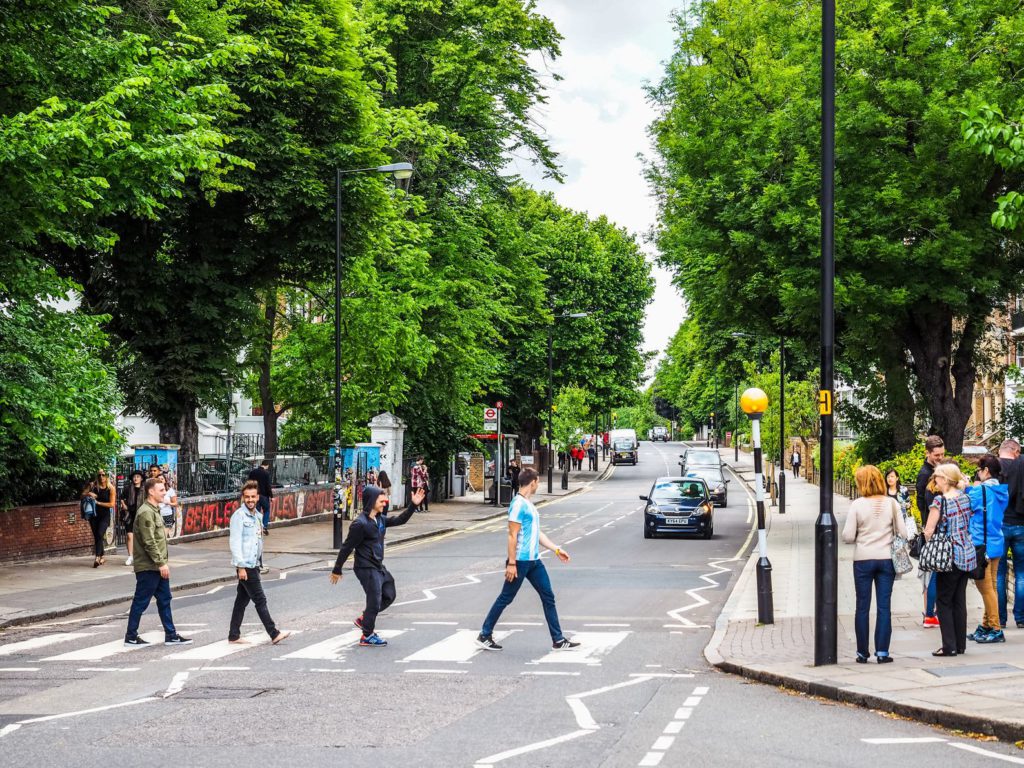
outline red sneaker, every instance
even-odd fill
[[[354,619],[353,624],[362,631],[363,628],[363,618],[361,614],[360,616]]]
[[[927,617],[927,615],[923,620],[922,626],[926,628],[939,627],[940,623],[936,616]]]

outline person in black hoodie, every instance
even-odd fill
[[[387,510],[389,502],[388,494],[378,486],[368,484],[363,491],[363,511],[351,524],[346,538],[340,550],[330,577],[331,584],[337,584],[342,577],[343,566],[350,555],[355,553],[353,570],[366,595],[366,604],[363,614],[355,619],[354,624],[363,632],[359,645],[369,647],[384,647],[388,642],[375,633],[376,616],[391,605],[396,597],[395,580],[383,565],[385,532],[387,528],[405,524],[423,502],[426,494],[424,489],[414,490],[408,509],[394,517],[389,517]]]

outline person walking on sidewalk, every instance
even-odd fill
[[[291,632],[278,630],[270,614],[260,576],[263,546],[262,537],[263,527],[259,505],[261,490],[257,480],[248,480],[242,485],[241,504],[231,516],[229,542],[232,564],[235,568],[238,581],[235,600],[229,626],[228,643],[247,643],[241,636],[241,626],[245,611],[250,601],[254,604],[257,613],[273,644],[278,644],[289,636]]]
[[[931,435],[925,441],[926,458],[918,474],[916,484],[916,503],[922,526],[927,521],[934,494],[929,485],[935,467],[944,460],[945,454],[944,442],[939,435]],[[919,576],[922,581],[922,587],[924,606],[923,626],[927,628],[939,626],[939,620],[936,614],[936,578],[934,573],[919,571]]]
[[[107,470],[101,468],[97,474],[97,479],[92,488],[92,493],[96,501],[96,514],[89,519],[94,541],[94,559],[93,568],[98,567],[106,562],[105,556],[106,534],[112,519],[112,512],[116,507],[117,496],[116,489],[109,478]]]
[[[509,508],[506,569],[503,589],[487,614],[476,643],[486,650],[500,651],[503,647],[493,640],[493,631],[504,610],[513,602],[524,580],[528,580],[540,596],[554,650],[576,649],[580,644],[565,637],[560,627],[554,596],[549,577],[540,556],[540,546],[553,552],[564,564],[570,561],[569,554],[553,543],[541,530],[538,510],[531,500],[538,487],[539,475],[532,467],[525,467],[520,475],[520,490]]]
[[[132,556],[136,580],[136,587],[130,610],[124,644],[128,646],[144,646],[149,644],[138,635],[140,622],[152,599],[156,598],[159,615],[165,634],[165,645],[171,646],[192,644],[192,640],[181,636],[174,627],[171,606],[167,536],[159,506],[165,495],[166,487],[162,477],[147,479],[143,487],[146,499],[136,513]]]
[[[416,462],[412,468],[410,474],[410,483],[414,492],[421,489],[424,493],[422,507],[422,511],[429,511],[429,471],[422,455],[417,457]]]
[[[894,534],[907,538],[907,532],[902,511],[897,503],[886,496],[883,478],[876,466],[865,465],[856,470],[855,479],[859,497],[851,503],[842,534],[844,542],[856,545],[853,561],[853,570],[856,598],[855,627],[858,663],[867,663],[870,657],[868,638],[872,586],[875,592],[876,614],[874,641],[878,664],[892,662],[889,650],[892,632],[891,613],[891,596],[896,573],[891,556],[891,547]]]
[[[262,514],[262,536],[269,536],[269,525],[271,518],[271,509],[273,493],[270,471],[271,461],[265,457],[259,466],[249,471],[247,480],[257,482],[259,491],[259,500],[258,507]]]
[[[128,556],[125,562],[125,566],[131,566],[133,562],[132,554],[133,542],[133,531],[135,518],[138,509],[145,499],[143,488],[145,477],[141,469],[135,469],[131,474],[129,483],[126,487],[120,503],[122,524],[126,533],[126,540]]]
[[[791,457],[791,464],[794,479],[798,479],[802,459],[800,451],[794,447]]]
[[[977,562],[975,549],[969,533],[969,521],[972,513],[971,502],[965,491],[967,482],[956,463],[942,463],[935,467],[932,479],[936,494],[932,502],[924,531],[927,541],[940,531],[949,536],[953,551],[953,570],[936,574],[936,601],[943,646],[934,652],[932,656],[955,656],[965,652],[967,633],[966,589],[970,572],[975,569]]]
[[[984,611],[981,623],[968,638],[982,644],[1005,642],[998,610],[996,582],[1000,560],[1005,550],[1003,534],[1003,521],[1009,498],[1008,487],[1000,482],[1001,464],[995,456],[985,455],[979,461],[978,477],[979,483],[967,489],[973,511],[969,525],[970,535],[978,556],[987,558],[984,578],[976,579],[975,584],[984,602]]]
[[[1024,629],[1024,566],[1024,517],[1024,461],[1021,457],[1021,446],[1016,440],[1007,439],[1000,445],[999,458],[1002,470],[1001,479],[1009,488],[1009,502],[1004,517],[1002,531],[1005,543],[997,574],[997,590],[999,617],[1002,626],[1008,626],[1007,600],[1008,587],[1008,561],[1012,555],[1014,566],[1014,618],[1017,629]]]
[[[413,491],[408,508],[402,513],[392,518],[385,511],[390,500],[379,486],[366,486],[363,491],[363,511],[351,524],[346,538],[338,554],[330,579],[332,586],[341,580],[343,566],[350,555],[355,552],[354,572],[364,591],[366,599],[365,608],[362,614],[354,620],[355,626],[363,631],[359,645],[366,647],[383,647],[388,643],[375,632],[376,615],[388,608],[396,598],[396,590],[394,578],[384,566],[384,539],[387,528],[405,524],[425,500],[426,492],[422,487]]]
[[[595,438],[589,442],[587,450],[588,464],[588,471],[597,471],[598,465],[597,459],[596,436]]]

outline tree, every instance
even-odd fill
[[[897,421],[897,448],[914,437],[913,386],[921,390],[933,426],[958,453],[971,408],[979,345],[991,313],[1020,282],[1024,257],[988,225],[994,199],[1005,186],[1005,172],[962,140],[958,114],[983,95],[998,103],[1015,103],[1022,94],[1015,72],[1021,55],[1012,41],[1020,25],[1015,3],[997,0],[956,5],[930,0],[908,9],[894,5],[846,6],[840,9],[837,96],[837,349],[860,380],[881,373],[887,382],[889,417]],[[721,0],[702,3],[697,22],[681,29],[676,52],[663,82],[651,93],[666,111],[653,127],[659,155],[649,172],[662,207],[658,238],[665,265],[675,270],[692,314],[707,334],[734,327],[780,333],[807,343],[817,326],[818,174],[818,12],[814,7],[766,0]]]
[[[552,417],[553,443],[555,450],[566,451],[577,442],[578,438],[586,432],[591,411],[587,405],[588,399],[588,394],[584,389],[574,386],[560,388],[555,399],[555,409]]]

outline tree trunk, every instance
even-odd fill
[[[193,402],[188,404],[183,408],[176,424],[172,425],[160,424],[160,441],[164,443],[179,444],[178,461],[182,463],[191,463],[198,460],[198,426],[196,415],[197,404]]]
[[[891,425],[895,453],[906,452],[912,448],[917,440],[915,425],[915,402],[910,387],[909,373],[905,360],[901,358],[905,354],[901,343],[895,354],[884,362],[883,368],[885,379],[885,398],[887,415]]]
[[[913,367],[926,398],[931,420],[931,431],[944,439],[947,454],[959,454],[963,451],[964,431],[971,416],[974,386],[977,367],[975,361],[975,348],[985,328],[985,318],[967,317],[954,350],[954,318],[946,308],[938,307],[931,311],[915,315],[911,332],[907,334],[907,345],[913,356]]]
[[[264,309],[265,323],[259,345],[259,368],[258,384],[264,431],[264,453],[266,457],[272,458],[276,457],[278,446],[277,426],[280,414],[277,410],[273,395],[271,381],[271,369],[278,308],[278,295],[276,287],[267,290]]]

